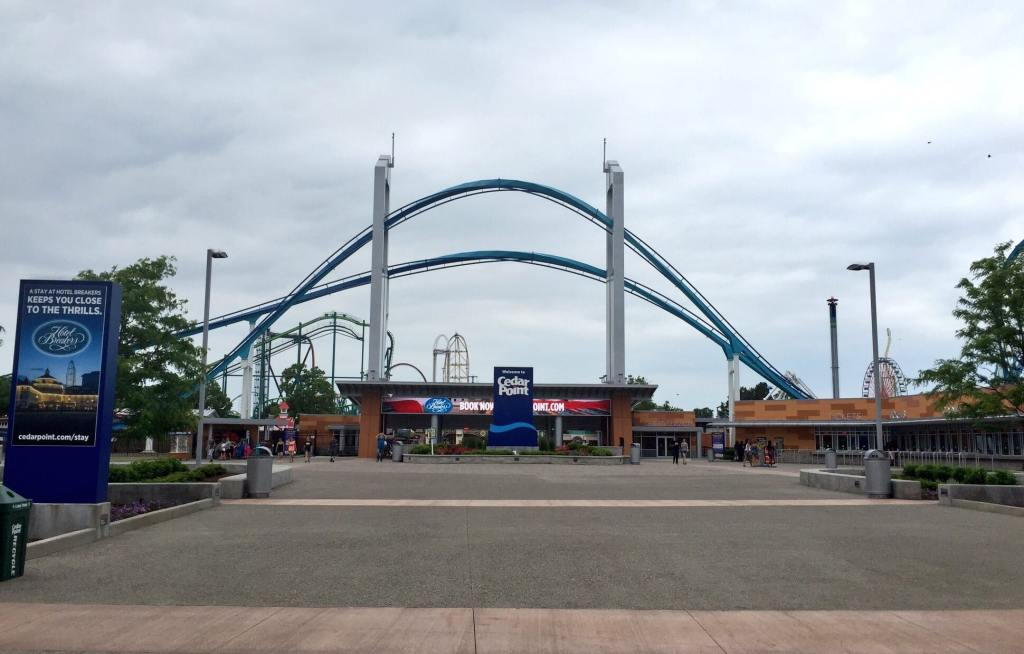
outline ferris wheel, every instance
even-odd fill
[[[874,362],[869,363],[862,382],[862,398],[874,397],[876,379],[880,380],[880,394],[882,398],[908,395],[908,384],[907,379],[898,363],[888,355],[891,345],[891,330],[886,328],[887,340],[884,356],[879,358],[878,363],[879,370],[877,375],[874,366]]]

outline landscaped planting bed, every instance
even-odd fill
[[[135,482],[150,483],[174,483],[207,482],[215,481],[229,474],[226,468],[218,464],[207,464],[191,470],[178,460],[172,459],[157,459],[151,460],[136,461],[126,466],[111,466],[109,472],[108,483],[131,483]]]

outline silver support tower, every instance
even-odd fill
[[[388,309],[388,234],[384,223],[389,212],[390,190],[390,170],[393,166],[393,159],[388,155],[380,155],[374,169],[373,215],[372,238],[370,330],[367,371],[366,375],[368,380],[383,380],[386,374],[385,361]]]
[[[732,423],[735,419],[735,404],[740,398],[740,362],[738,354],[734,354],[732,358],[728,360],[728,421]],[[735,427],[729,427],[726,446],[735,446],[736,438],[736,434]]]
[[[607,233],[606,298],[606,373],[605,382],[610,383],[625,383],[624,311],[624,177],[623,172],[617,161],[606,161],[604,170],[606,174],[606,213],[612,222],[612,229]]]

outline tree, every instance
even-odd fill
[[[714,418],[714,411],[709,407],[704,407],[702,408],[694,408],[695,417],[700,418]]]
[[[658,409],[658,405],[652,400],[645,399],[638,402],[633,406],[633,410],[640,411],[650,411]],[[628,384],[647,385],[649,382],[642,376],[627,375],[626,382]]]
[[[154,259],[143,258],[126,267],[98,273],[87,269],[78,275],[78,279],[112,281],[119,283],[123,290],[117,379],[115,393],[115,407],[126,411],[124,438],[138,438],[161,435],[194,426],[194,402],[192,392],[199,379],[201,364],[201,351],[189,339],[177,337],[177,333],[191,325],[184,312],[186,301],[177,297],[163,282],[176,274],[173,257],[161,256]]]
[[[766,398],[769,392],[769,385],[763,381],[750,388],[741,386],[740,391],[740,400],[761,400]]]
[[[219,417],[239,417],[239,414],[233,410],[233,404],[231,400],[222,389],[220,385],[215,383],[207,384],[205,401],[207,409],[213,409]]]
[[[283,398],[289,405],[289,415],[295,419],[302,413],[313,414],[322,414],[333,413],[338,409],[333,388],[322,370],[318,368],[307,368],[304,364],[296,363],[283,370],[280,385]]]
[[[1011,415],[1024,416],[1024,385],[1021,378],[1024,373],[1024,257],[1008,261],[1009,242],[995,246],[994,255],[972,262],[970,269],[971,278],[963,278],[956,286],[962,293],[953,314],[963,324],[955,333],[962,343],[960,359],[937,359],[933,368],[922,370],[914,381],[918,385],[935,384],[927,394],[945,414],[952,417],[975,418]]]

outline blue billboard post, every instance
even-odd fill
[[[533,422],[533,367],[520,368],[494,367],[492,424],[489,426],[487,448],[504,448],[515,447],[536,449],[538,445],[538,434]]]
[[[21,281],[12,380],[3,484],[37,503],[99,503],[106,502],[120,322],[121,287],[108,281]]]

